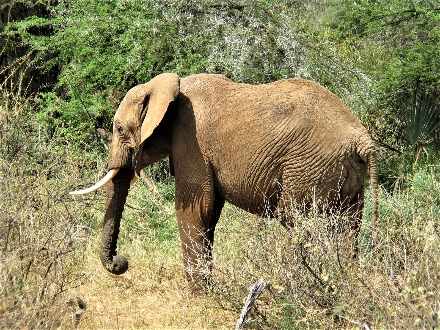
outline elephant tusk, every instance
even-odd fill
[[[120,168],[116,169],[113,169],[108,172],[101,180],[94,185],[86,189],[75,191],[69,192],[70,195],[80,195],[87,194],[93,192],[97,190],[106,184],[111,180],[112,180],[114,176],[118,173],[119,169]]]
[[[130,186],[132,186],[138,181],[139,177],[136,173],[135,174],[130,183]]]

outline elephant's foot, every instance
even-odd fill
[[[211,293],[215,285],[213,281],[211,276],[207,277],[199,278],[194,278],[194,275],[190,278],[187,274],[188,284],[188,288],[191,294],[198,295],[202,294]]]
[[[205,267],[201,267],[193,268],[186,267],[185,272],[188,283],[188,287],[191,292],[197,294],[202,293],[206,293],[211,292],[214,286],[214,283],[212,279],[210,267],[209,268],[206,264]]]

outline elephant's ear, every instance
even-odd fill
[[[180,89],[180,81],[178,75],[171,73],[165,73],[157,76],[144,85],[145,99],[143,106],[144,108],[140,118],[142,122],[141,131],[141,143],[145,141],[153,132],[155,128],[159,125],[165,114],[170,103],[178,96]]]

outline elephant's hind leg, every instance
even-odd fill
[[[285,189],[289,186],[285,186],[279,193],[279,198],[277,202],[275,210],[273,213],[274,217],[278,219],[283,226],[288,229],[294,227],[296,223],[309,215],[313,203],[291,189]]]
[[[329,215],[332,233],[336,239],[337,248],[340,259],[351,263],[352,261],[357,259],[359,249],[358,248],[358,238],[362,221],[362,214],[364,203],[364,198],[363,189],[354,195],[342,201],[342,205],[340,205],[340,211],[335,215]]]

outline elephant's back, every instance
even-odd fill
[[[286,79],[277,81],[267,84],[255,85],[236,83],[221,75],[213,74],[197,74],[181,79],[181,91],[190,98],[191,102],[196,104],[193,108],[195,116],[200,119],[200,124],[225,120],[225,118],[233,118],[241,123],[256,122],[260,125],[267,125],[273,123],[284,129],[289,124],[297,128],[301,126],[305,128],[328,128],[334,130],[342,130],[348,127],[353,127],[363,130],[363,126],[356,116],[350,111],[338,97],[316,82],[297,78]]]
[[[360,121],[344,104],[339,98],[322,86],[312,81],[297,78],[280,80],[269,84],[253,85],[235,83],[222,75],[199,74],[183,78],[181,84],[181,91],[187,96],[197,127],[198,141],[207,144],[207,149],[216,149],[214,153],[229,149],[242,153],[254,153],[267,145],[294,144],[327,149],[332,153],[336,150],[348,148],[362,136],[369,137],[368,133]],[[228,143],[229,147],[221,145],[223,140]]]

